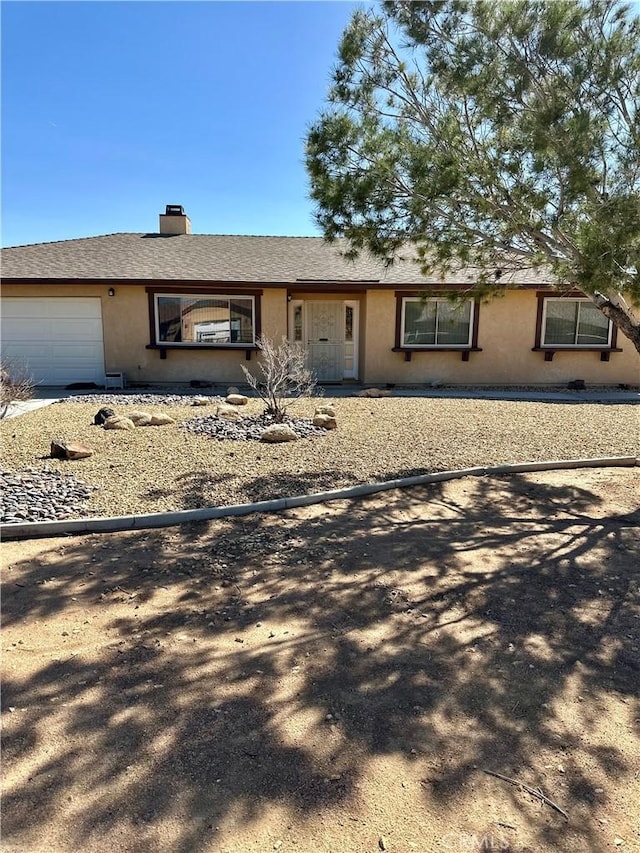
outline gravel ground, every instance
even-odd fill
[[[39,409],[0,424],[0,472],[4,475],[17,472],[48,472],[41,479],[52,482],[51,472],[75,476],[73,489],[60,478],[71,498],[57,502],[67,517],[140,513],[249,502],[443,470],[522,461],[640,454],[640,408],[630,404],[545,403],[452,399],[400,398],[363,399],[350,397],[331,399],[337,413],[338,429],[285,444],[270,445],[255,441],[215,440],[183,427],[185,421],[212,415],[216,407],[192,407],[189,397],[146,395],[90,395]],[[164,426],[139,428],[133,431],[107,431],[93,424],[94,414],[107,401],[120,415],[140,408],[172,414],[177,423]],[[93,449],[94,456],[73,463],[49,458],[51,440],[80,441]],[[317,401],[302,401],[293,411],[296,416],[311,418]],[[262,403],[252,399],[242,414],[254,418],[261,413]],[[77,491],[78,481],[94,488],[85,495]],[[28,490],[21,507],[32,502]],[[10,496],[14,487],[5,483],[5,492]]]

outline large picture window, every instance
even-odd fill
[[[254,346],[256,336],[255,298],[250,296],[156,293],[154,297],[155,344],[194,346]]]
[[[594,304],[588,299],[547,298],[544,302],[544,310],[542,328],[542,347],[608,347],[611,343],[612,324]]]
[[[402,305],[401,338],[401,347],[458,347],[471,346],[472,339],[474,303],[470,300],[456,303],[440,299],[432,299],[424,300],[418,297],[404,297]]]

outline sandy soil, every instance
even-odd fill
[[[640,454],[640,407],[626,404],[546,403],[457,399],[400,398],[366,399],[349,397],[330,400],[336,409],[338,428],[317,439],[271,445],[255,442],[214,441],[178,427],[181,421],[214,413],[216,407],[115,405],[119,415],[140,407],[172,415],[178,422],[163,427],[145,427],[130,431],[105,430],[92,424],[98,404],[68,402],[49,406],[0,424],[0,468],[9,472],[30,467],[69,473],[97,488],[82,514],[115,515],[156,512],[259,501],[432,472],[515,462]],[[52,439],[83,442],[95,451],[92,457],[72,462],[49,458]],[[304,400],[292,412],[311,417],[318,401]],[[242,414],[258,414],[263,408],[259,400],[251,400]]]
[[[135,853],[250,851],[405,852],[502,850],[512,853],[630,851],[640,848],[640,617],[638,541],[640,468],[550,473],[465,480],[286,512],[155,531],[3,543],[4,783],[2,846],[5,851],[130,851]],[[494,771],[543,792],[558,810],[525,790],[484,771]]]

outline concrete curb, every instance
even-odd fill
[[[212,520],[227,517],[236,517],[261,512],[271,512],[332,501],[367,496],[384,491],[458,479],[470,476],[490,476],[515,473],[598,467],[632,467],[640,464],[639,457],[629,456],[505,464],[496,466],[478,467],[427,474],[317,493],[246,504],[136,515],[41,522],[28,522],[21,524],[0,524],[0,537],[7,539],[22,539],[60,536],[70,534],[125,531],[169,527],[191,522]]]

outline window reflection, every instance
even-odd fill
[[[203,297],[193,295],[175,296],[157,295],[156,300],[158,342],[170,343],[222,345],[229,344],[253,344],[255,336],[254,301],[252,297],[207,296]]]

